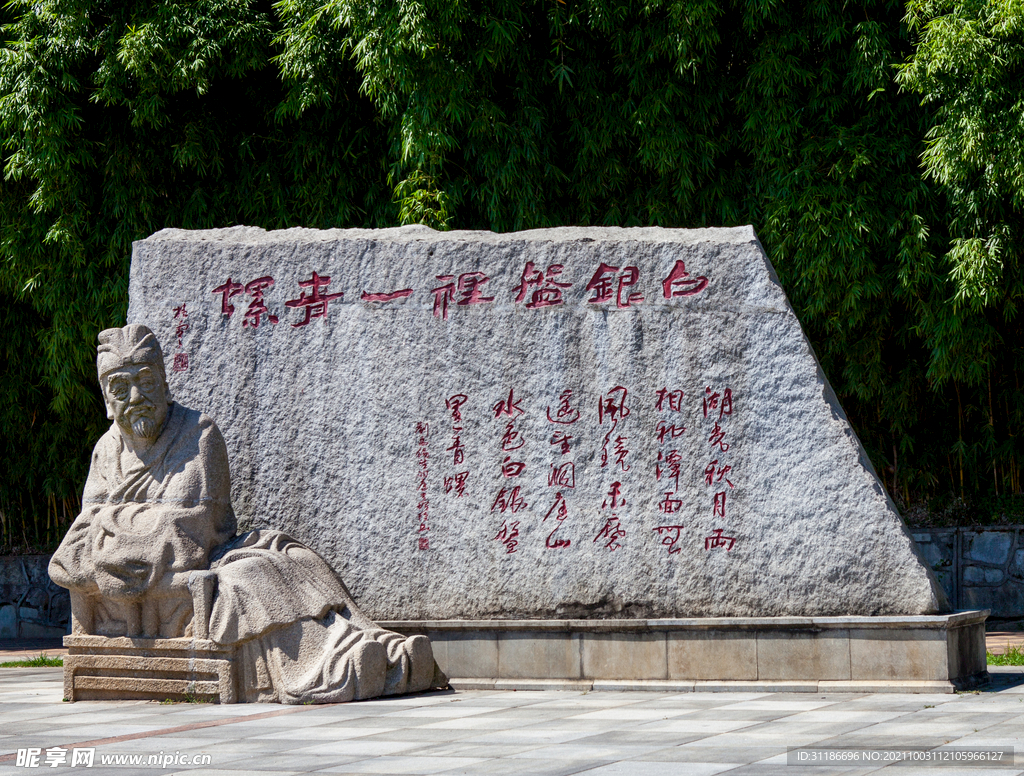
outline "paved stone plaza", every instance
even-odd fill
[[[993,668],[993,684],[982,692],[953,695],[820,695],[814,694],[449,691],[326,706],[164,704],[143,701],[62,703],[61,668],[0,669],[0,774],[45,772],[16,766],[18,748],[96,747],[94,773],[266,774],[320,773],[351,774],[592,774],[596,776],[638,776],[734,774],[809,776],[870,773],[880,769],[787,766],[786,747],[802,746],[883,748],[893,746],[1016,747],[1017,763],[1013,768],[898,768],[897,774],[987,774],[1001,776],[1024,773],[1024,668]],[[174,755],[209,754],[210,765],[195,767],[102,766],[102,755]],[[48,769],[41,757],[39,767],[49,773],[76,772],[66,763]]]

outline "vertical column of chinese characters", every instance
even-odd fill
[[[627,505],[622,492],[622,484],[617,475],[629,471],[632,465],[626,462],[629,455],[628,437],[621,432],[619,425],[630,413],[626,400],[628,392],[625,387],[617,386],[598,399],[598,414],[599,424],[605,431],[600,456],[601,468],[613,468],[615,477],[602,504],[605,523],[593,540],[609,551],[615,551],[622,546],[620,540],[627,534],[618,516],[618,510]],[[635,289],[641,275],[637,266],[618,267],[601,262],[586,287],[594,295],[587,299],[588,304],[610,306],[613,300],[617,309],[625,310],[644,302],[644,295]]]
[[[573,460],[563,460],[562,457],[570,454],[573,436],[569,433],[572,427],[580,418],[580,410],[574,406],[573,392],[570,388],[561,392],[557,406],[553,414],[551,406],[547,407],[546,416],[553,429],[549,442],[559,457],[551,466],[548,478],[548,487],[557,487],[554,502],[545,515],[543,522],[553,519],[554,525],[546,539],[546,548],[551,549],[562,549],[571,546],[571,540],[555,536],[568,516],[568,508],[564,494],[575,489],[575,466]]]
[[[429,452],[427,445],[429,433],[429,424],[418,421],[415,428],[417,437],[416,462],[418,499],[417,508],[417,516],[419,524],[416,532],[418,537],[417,546],[419,550],[429,550],[429,544],[429,503],[427,489]]]
[[[523,436],[516,426],[516,420],[526,414],[521,405],[523,399],[514,397],[514,389],[510,389],[507,399],[501,399],[493,406],[494,418],[500,420],[503,427],[501,439],[502,462],[501,467],[502,485],[492,504],[491,512],[499,511],[504,516],[502,526],[493,539],[502,543],[508,555],[517,552],[520,521],[512,519],[517,513],[528,506],[521,494],[521,487],[518,480],[526,468],[524,462],[513,458],[523,457],[518,451],[526,444]]]
[[[183,336],[190,328],[186,303],[183,302],[181,306],[173,309],[173,319],[175,323],[176,347],[173,356],[172,367],[172,371],[179,372],[188,371],[189,363],[188,353],[184,351],[183,344]]]
[[[655,409],[659,416],[656,428],[658,451],[654,474],[664,498],[658,503],[658,510],[664,514],[664,524],[652,528],[670,556],[680,552],[679,542],[682,530],[685,526],[679,522],[682,500],[678,498],[680,473],[682,457],[675,440],[683,435],[686,429],[679,417],[683,410],[684,391],[663,387],[657,391]]]
[[[462,408],[469,398],[463,394],[455,394],[446,399],[445,403],[446,409],[450,414],[452,419],[451,434],[452,444],[446,449],[452,456],[451,465],[453,474],[444,477],[444,488],[446,493],[456,498],[462,498],[466,490],[469,473],[468,469],[457,471],[465,465],[465,451],[461,436],[464,429],[462,422]]]
[[[726,387],[720,392],[709,386],[705,389],[702,405],[704,421],[704,431],[708,433],[707,443],[710,447],[709,457],[710,461],[704,469],[704,483],[713,494],[711,506],[713,521],[727,519],[727,502],[734,485],[730,478],[733,467],[729,462],[732,457],[729,453],[733,444],[725,439],[729,425],[727,421],[733,415],[733,395],[731,389]],[[729,552],[736,543],[736,537],[723,535],[725,528],[714,528],[710,536],[705,537],[705,550],[711,550],[723,547]]]
[[[614,551],[622,547],[620,540],[627,534],[617,512],[628,504],[622,490],[621,476],[632,469],[632,464],[626,461],[629,456],[628,439],[620,426],[632,412],[627,403],[628,391],[624,386],[617,386],[598,398],[598,414],[599,426],[605,431],[600,456],[600,467],[611,469],[608,479],[614,479],[600,507],[606,522],[592,541],[601,544],[609,551]]]

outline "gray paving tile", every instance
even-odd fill
[[[824,766],[815,766],[811,768],[802,768],[780,764],[767,764],[755,763],[750,765],[740,766],[729,772],[729,776],[803,776],[801,772],[805,770],[809,772],[806,776],[858,776],[865,774],[875,773],[877,769],[851,768]],[[902,769],[896,772],[899,776],[904,776]],[[933,772],[930,776],[936,776]]]
[[[492,758],[502,758],[540,748],[546,745],[542,743],[522,744],[480,744],[464,741],[452,741],[452,742],[432,744],[424,743],[423,748],[414,751],[416,755],[470,757],[487,759]]]
[[[676,746],[687,742],[702,734],[676,733],[670,733],[663,731],[654,731],[642,729],[631,728],[622,730],[612,730],[575,740],[579,744],[599,743],[612,744],[629,744],[667,747]]]
[[[695,763],[722,763],[749,764],[787,752],[785,745],[740,746],[723,743],[716,745],[703,745],[698,742],[693,742],[692,746],[674,746],[645,754],[635,759],[650,762]]]
[[[161,704],[149,702],[60,703],[60,671],[37,676],[0,677],[0,753],[30,746],[50,746],[138,731],[146,737],[100,747],[97,753],[205,752],[213,758],[211,767],[181,769],[181,775],[258,773],[531,774],[561,776],[585,772],[607,776],[651,776],[718,773],[805,776],[866,772],[843,767],[798,774],[785,764],[786,747],[799,745],[860,747],[966,745],[1024,745],[1024,689],[951,696],[733,693],[502,692],[488,691],[430,694],[331,706],[298,708],[264,705]],[[219,724],[159,736],[159,730],[213,722]],[[0,774],[26,771],[0,762]],[[126,767],[101,769],[98,760],[93,775],[108,769],[124,776]],[[282,710],[288,713],[264,719],[248,718]],[[139,769],[139,773],[170,773],[174,769]],[[945,767],[938,776],[956,776]],[[901,768],[898,776],[911,776],[909,769]]]
[[[419,727],[409,727],[396,729],[382,733],[375,733],[359,740],[382,740],[415,742],[425,744],[444,744],[473,737],[480,732],[476,729],[454,730],[444,730],[436,728],[426,729]]]
[[[587,772],[588,776],[710,776],[728,771],[732,773],[736,767],[736,763],[709,763],[645,762],[631,761],[614,763],[595,768]]]
[[[214,761],[218,768],[243,772],[261,773],[265,771],[288,770],[304,772],[311,772],[326,768],[337,768],[360,761],[366,758],[354,756],[311,755],[299,753],[265,756],[255,757],[244,757],[237,759],[223,762],[218,759]]]
[[[607,744],[593,742],[587,743],[582,743],[577,740],[529,750],[512,755],[510,759],[574,760],[592,758],[607,760],[618,760],[635,759],[662,748],[656,745]]]
[[[387,756],[364,760],[346,766],[345,770],[351,773],[374,774],[433,774],[470,767],[486,761],[490,758],[422,756]]]
[[[570,776],[581,773],[590,773],[594,768],[609,764],[608,761],[596,760],[556,761],[539,761],[517,760],[505,758],[480,761],[472,765],[463,766],[444,772],[444,776]]]

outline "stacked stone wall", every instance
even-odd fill
[[[60,636],[70,632],[70,601],[68,591],[54,584],[47,574],[49,555],[28,555],[24,556],[0,556],[0,639],[27,638],[40,638]]]
[[[1013,619],[1024,618],[1024,526],[1002,526],[987,528],[951,528],[915,529],[912,534],[926,562],[934,571],[939,582],[956,609],[992,609],[991,617],[999,619]]]

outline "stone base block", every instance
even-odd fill
[[[391,621],[380,626],[408,635],[421,633],[430,637],[437,662],[456,689],[555,689],[783,692],[948,692],[974,686],[986,679],[985,622],[988,610],[929,616],[883,617],[789,617],[621,620]]]
[[[63,638],[69,654],[64,657],[64,694],[66,700],[192,700],[234,703],[237,699],[237,675],[234,650],[208,640],[187,638],[153,639],[73,635]]]

